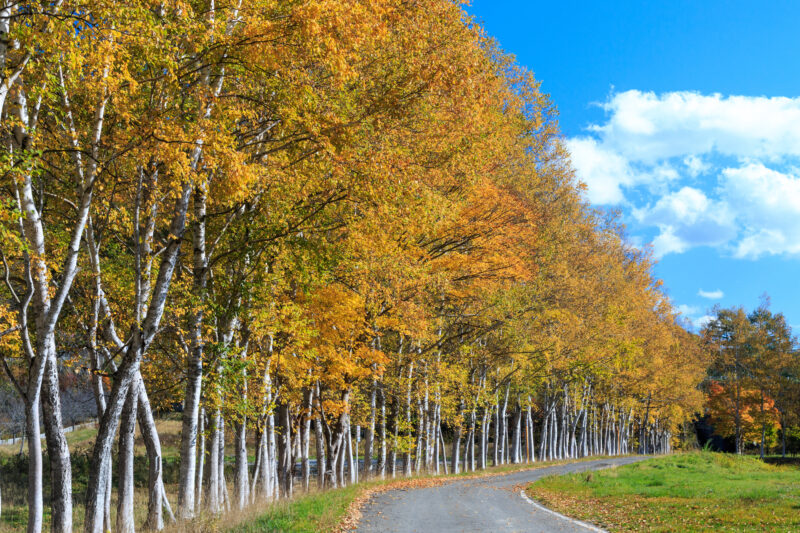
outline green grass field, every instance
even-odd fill
[[[639,463],[602,471],[545,478],[531,485],[527,491],[530,496],[551,508],[570,516],[597,524],[611,531],[650,531],[667,532],[712,531],[800,531],[800,469],[793,466],[776,466],[765,464],[756,458],[706,452],[697,452],[655,458]]]

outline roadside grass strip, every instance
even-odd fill
[[[766,464],[756,458],[706,452],[695,452],[659,457],[633,464],[604,470],[546,477],[530,485],[526,492],[530,498],[562,514],[591,523],[612,532],[652,531],[657,532],[744,531],[800,531],[800,469],[794,466],[777,466]]]

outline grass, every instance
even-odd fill
[[[69,446],[71,451],[75,448],[81,449],[89,443],[93,443],[97,433],[97,429],[93,427],[85,427],[65,434]],[[0,457],[15,455],[19,453],[20,449],[20,442],[12,444],[0,445]],[[22,445],[23,453],[27,453],[27,441]],[[46,449],[45,439],[42,437],[42,448]]]
[[[178,457],[181,425],[181,420],[173,415],[169,418],[157,419],[155,423],[160,437],[163,457]],[[91,452],[97,433],[97,426],[87,426],[65,434],[71,453]],[[20,449],[20,442],[0,446],[0,456],[17,455]],[[135,451],[137,455],[145,455],[146,451],[138,426],[135,433]],[[46,451],[46,442],[42,436],[42,446]],[[27,442],[23,447],[23,452],[27,454]]]
[[[800,531],[800,468],[765,464],[756,458],[706,452],[697,452],[660,457],[638,463],[596,472],[547,477],[531,485],[527,491],[531,497],[562,513],[597,524],[611,531],[693,532],[702,531]]]
[[[228,533],[285,532],[300,533],[311,533],[321,531],[336,531],[345,516],[351,503],[362,494],[367,486],[372,484],[354,485],[339,489],[313,493],[300,497],[288,502],[282,502],[272,505],[266,512],[249,519],[244,520],[229,530]]]
[[[0,518],[0,533],[24,530],[28,519],[27,492],[27,442],[23,448],[23,454],[19,456],[20,442],[14,444],[0,446],[0,490],[2,494],[2,514]],[[76,532],[82,529],[86,485],[88,478],[89,459],[97,434],[97,428],[90,426],[66,433],[72,461],[73,491],[73,527]],[[157,419],[156,423],[162,442],[163,472],[167,493],[174,506],[177,491],[178,455],[180,432],[180,420],[176,418]],[[137,428],[135,446],[135,473],[134,514],[137,525],[143,523],[147,513],[147,467],[146,448]],[[50,495],[49,490],[50,476],[46,443],[43,437],[42,444],[44,456],[44,530],[50,529]],[[116,490],[112,496],[111,515],[114,522],[116,514]],[[117,467],[115,458],[113,469]]]

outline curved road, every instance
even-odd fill
[[[394,533],[463,532],[531,532],[586,533],[593,530],[539,508],[524,500],[520,494],[520,490],[537,479],[550,475],[601,469],[641,461],[644,457],[624,457],[579,462],[475,479],[456,480],[432,487],[407,490],[393,490],[376,494],[362,509],[362,517],[356,529],[358,533],[390,532]]]

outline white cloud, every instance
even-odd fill
[[[660,233],[652,240],[653,253],[656,258],[660,258],[671,253],[682,253],[686,251],[690,248],[690,244],[674,234],[674,228],[667,226],[662,228]]]
[[[683,161],[689,175],[694,178],[699,175],[707,173],[711,169],[711,165],[704,161],[702,158],[695,155],[691,155],[684,158]]]
[[[573,166],[576,170],[578,178],[587,185],[587,197],[593,203],[601,205],[623,204],[625,200],[623,189],[644,185],[651,187],[680,179],[680,174],[672,165],[666,162],[647,168],[634,165],[623,155],[609,148],[592,137],[576,137],[567,139],[566,144]]]
[[[629,205],[634,219],[643,225],[658,229],[653,241],[654,252],[658,258],[670,253],[681,253],[698,246],[722,247],[737,258],[755,258],[767,254],[800,254],[800,172],[792,165],[800,165],[800,98],[705,95],[694,92],[676,92],[661,94],[633,90],[614,94],[601,106],[607,113],[606,122],[589,127],[589,135],[566,140],[578,178],[587,183],[587,198],[597,205]]]
[[[699,189],[686,186],[679,190],[661,197],[654,205],[633,210],[633,215],[639,222],[659,227],[659,234],[653,241],[654,254],[659,258],[669,253],[681,253],[692,247],[705,245],[712,246],[724,244],[736,236],[737,232],[734,219],[726,203],[711,200]]]
[[[566,145],[571,155],[572,164],[578,173],[578,177],[587,185],[587,194],[590,201],[597,204],[618,204],[623,202],[624,197],[621,187],[634,185],[637,181],[636,177],[623,157],[600,147],[595,139],[586,137],[567,139]]]
[[[706,291],[702,289],[700,289],[697,294],[701,297],[714,300],[718,300],[724,298],[724,292],[721,290]]]
[[[606,124],[591,128],[603,139],[603,143],[630,160],[653,163],[666,158],[706,154],[713,152],[729,156],[779,159],[789,155],[800,156],[800,98],[708,95],[686,91],[660,94],[633,90],[615,94],[602,106],[611,117]]]
[[[687,223],[691,223],[704,216],[709,210],[711,203],[704,193],[697,189],[687,186],[674,193],[660,198],[653,207],[634,211],[638,219],[649,218],[652,223],[667,224],[672,222],[677,218]]]
[[[682,304],[676,307],[677,311],[685,318],[689,321],[696,330],[702,329],[711,319],[712,321],[714,317],[705,314],[701,315],[701,311],[699,307]]]
[[[737,212],[743,226],[743,237],[736,246],[735,256],[754,258],[764,254],[800,253],[800,178],[794,175],[773,170],[760,163],[750,163],[745,166],[737,168],[727,168],[722,171],[722,183],[720,193]]]
[[[715,317],[710,315],[705,315],[700,317],[693,321],[694,326],[699,330],[706,326],[709,322],[715,319]]]

